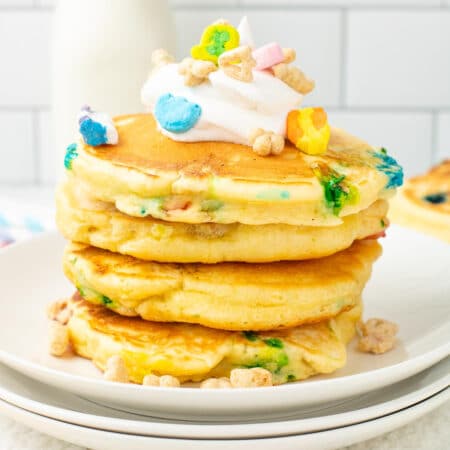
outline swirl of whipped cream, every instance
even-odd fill
[[[168,64],[156,70],[142,88],[141,97],[144,104],[149,111],[154,113],[155,106],[160,96],[169,93],[175,96],[180,96],[201,106],[202,113],[200,118],[194,127],[183,133],[174,133],[161,129],[162,133],[174,140],[187,142],[204,141],[224,141],[247,145],[249,136],[254,129],[259,128],[286,136],[286,118],[290,110],[299,109],[303,96],[295,91],[282,81],[269,73],[262,71],[253,70],[253,81],[248,83],[237,80],[228,76],[221,70],[211,73],[208,80],[197,86],[191,87],[185,85],[183,76],[178,73],[178,64]]]

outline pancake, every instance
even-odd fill
[[[392,210],[389,215],[392,221],[401,225],[413,228],[432,235],[446,242],[450,243],[450,160],[444,160],[438,165],[432,168],[425,174],[407,180],[404,187],[399,190],[398,194],[391,202]]]
[[[228,261],[265,262],[319,258],[327,256],[349,247],[354,241],[383,232],[386,226],[387,203],[384,199],[378,201],[359,213],[344,217],[342,224],[331,227],[307,226],[298,226],[282,224],[252,225],[238,224],[188,224],[173,222],[165,222],[151,217],[139,218],[128,216],[120,212],[111,204],[93,200],[70,181],[61,186],[57,194],[57,221],[59,229],[67,239],[91,245],[114,252],[133,256],[141,259],[163,262],[193,263],[191,262],[212,263]]]
[[[332,129],[329,147],[325,154],[313,156],[302,153],[288,142],[283,152],[278,156],[264,157],[256,155],[249,146],[223,142],[181,142],[172,140],[158,131],[154,118],[149,114],[120,116],[114,121],[120,137],[118,145],[89,146],[80,141],[75,148],[71,146],[68,175],[84,186],[93,198],[113,204],[125,214],[137,217],[151,216],[165,221],[189,223],[240,223],[255,225],[279,223],[293,225],[326,226],[342,224],[342,218],[362,211],[381,198],[388,198],[402,181],[402,170],[393,159],[387,155],[384,149],[376,150],[364,142],[338,129]]]
[[[346,344],[355,334],[355,326],[361,315],[360,303],[350,310],[321,323],[283,330],[260,333],[250,332],[228,332],[190,324],[157,323],[134,318],[122,317],[103,307],[84,301],[78,293],[69,301],[72,314],[68,324],[71,344],[77,354],[90,359],[103,371],[110,356],[120,355],[126,363],[131,382],[142,383],[145,375],[149,374],[177,376],[181,381],[199,381],[211,377],[229,376],[231,369],[238,367],[262,367],[272,372],[275,384],[304,379],[318,373],[330,373],[344,366],[346,362]]]
[[[264,264],[225,263],[211,265],[195,264],[175,264],[148,262],[81,244],[70,244],[66,249],[63,260],[64,272],[86,300],[96,304],[101,304],[121,315],[130,316],[140,316],[148,321],[193,323],[224,330],[269,330],[291,327],[306,323],[318,322],[334,316],[354,306],[358,301],[371,272],[372,264],[381,254],[381,246],[374,240],[357,242],[347,250],[325,258],[305,261],[269,263]]]

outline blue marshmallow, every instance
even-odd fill
[[[200,117],[202,112],[201,107],[197,104],[189,101],[183,97],[176,97],[169,93],[167,93],[159,97],[155,107],[155,116],[158,122],[163,129],[173,133],[182,133],[186,132],[195,126]]]
[[[93,111],[89,106],[84,106],[79,115],[79,130],[85,143],[91,146],[98,146],[106,144],[118,144],[118,133],[111,118],[106,114]]]

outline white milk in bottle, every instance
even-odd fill
[[[52,123],[54,134],[55,156],[61,161],[66,146],[77,137],[77,113],[85,103],[99,111],[114,115],[138,112],[143,110],[140,100],[140,90],[149,73],[151,60],[151,54],[154,49],[162,47],[174,54],[175,38],[174,27],[169,7],[166,0],[59,0],[54,19],[52,99]]]

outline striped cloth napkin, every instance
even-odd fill
[[[18,241],[30,238],[44,231],[55,229],[54,218],[54,213],[52,208],[27,204],[22,204],[2,197],[0,200],[0,248],[4,247]]]

